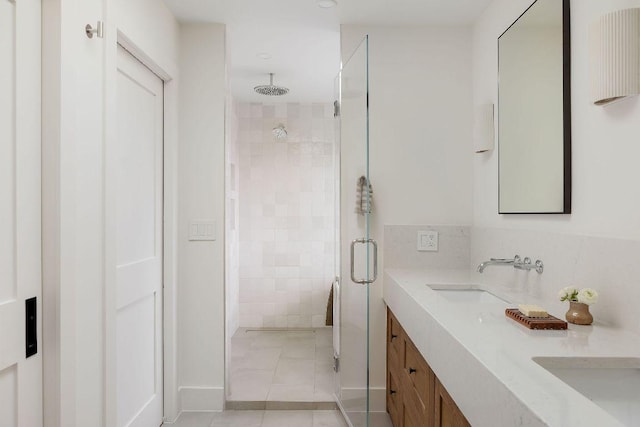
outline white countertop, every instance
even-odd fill
[[[505,316],[504,311],[506,307],[517,307],[518,303],[540,303],[512,290],[484,285],[482,287],[516,304],[471,304],[450,302],[426,285],[474,284],[474,273],[467,270],[411,270],[385,269],[384,299],[445,387],[473,426],[540,426],[545,425],[562,427],[581,426],[622,426],[615,418],[533,361],[531,357],[640,357],[640,336],[595,322],[592,326],[569,325],[567,330],[530,330]],[[563,320],[564,313],[550,313]]]

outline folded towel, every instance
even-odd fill
[[[356,202],[355,213],[363,215],[366,213],[372,213],[373,199],[373,192],[372,187],[370,183],[365,176],[361,176],[358,180],[357,184],[356,195]]]

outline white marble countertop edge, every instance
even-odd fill
[[[463,410],[473,425],[534,425],[537,418],[543,425],[560,426],[611,426],[622,425],[616,419],[533,361],[531,357],[640,357],[640,337],[627,331],[612,328],[606,325],[581,326],[569,324],[567,331],[531,331],[505,316],[504,309],[518,304],[478,304],[452,303],[440,296],[427,285],[462,285],[475,284],[474,273],[468,270],[420,270],[386,269],[385,274],[384,299],[444,384]],[[487,424],[488,416],[477,402],[483,398],[477,393],[481,387],[494,388],[497,394],[503,387],[530,412],[533,424],[527,424],[523,419],[501,419],[501,424]],[[487,372],[465,372],[464,367],[452,368],[448,361],[452,355],[437,354],[439,345],[444,345],[448,337],[471,357]],[[514,290],[482,285],[483,288],[509,300],[530,303],[539,303]],[[472,385],[474,376],[492,383]],[[441,343],[427,340],[426,334],[432,340],[439,335]],[[416,320],[423,322],[419,325],[414,324]],[[447,343],[448,349],[455,344]],[[516,409],[512,416],[518,417]]]

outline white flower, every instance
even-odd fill
[[[598,298],[598,293],[594,290],[590,288],[584,288],[579,291],[577,297],[578,302],[583,303],[589,305],[595,304],[597,302]]]
[[[577,296],[578,292],[577,288],[569,286],[564,288],[560,290],[558,294],[558,298],[562,301],[570,301],[575,300],[576,296]]]

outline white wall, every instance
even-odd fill
[[[178,373],[182,410],[220,410],[224,402],[224,301],[224,261],[225,139],[225,90],[226,86],[225,51],[225,27],[218,24],[183,24],[180,31],[180,72],[181,80],[179,110],[180,143],[179,150],[179,202],[178,317]],[[188,222],[202,219],[216,220],[216,241],[188,241]]]
[[[365,34],[369,34],[370,114],[370,174],[374,197],[374,212],[372,216],[372,237],[384,246],[383,226],[390,224],[437,224],[470,225],[472,218],[472,115],[471,34],[469,27],[366,27],[343,25],[341,29],[343,63],[362,39]],[[382,277],[371,288],[372,387],[385,389],[385,309],[382,299]],[[341,207],[343,215],[353,215],[353,205]],[[343,272],[343,286],[352,285]],[[350,351],[348,344],[343,341],[342,353]],[[383,272],[384,262],[380,253],[379,268]],[[343,157],[342,163],[353,161]],[[348,247],[341,250],[348,255]]]
[[[48,425],[59,426],[64,419],[74,426],[76,398],[75,371],[76,347],[74,341],[63,337],[63,329],[67,335],[75,335],[75,310],[71,304],[75,297],[74,252],[71,242],[74,238],[66,230],[72,227],[75,210],[73,205],[74,197],[69,191],[76,178],[61,168],[61,163],[74,164],[74,144],[60,145],[64,141],[75,141],[74,118],[68,115],[75,113],[73,94],[65,91],[72,85],[75,67],[87,66],[84,62],[71,63],[62,56],[69,57],[67,52],[76,50],[74,46],[70,46],[69,23],[75,24],[76,17],[71,4],[51,1],[43,3],[43,34],[48,34],[43,39],[43,111],[42,135],[43,183],[43,333],[44,397],[44,412]],[[65,232],[65,240],[60,238]],[[62,259],[68,260],[62,265]],[[62,398],[62,391],[66,397]],[[64,114],[64,126],[62,120]]]
[[[603,108],[590,103],[588,25],[605,13],[624,8],[640,7],[639,0],[586,0],[571,2],[572,100],[572,215],[497,215],[497,151],[475,156],[473,161],[474,201],[473,225],[528,230],[541,230],[640,240],[640,198],[634,183],[640,182],[640,170],[637,166],[640,150],[637,137],[640,133],[640,101],[637,96]],[[531,4],[531,0],[495,0],[477,21],[473,31],[473,85],[474,103],[480,104],[497,101],[497,37]]]
[[[127,35],[134,44],[148,50],[149,56],[169,74],[176,70],[177,23],[162,2],[153,0],[132,3],[113,0],[51,0],[43,3],[43,265],[45,385],[45,426],[93,426],[108,425],[113,413],[114,380],[105,376],[105,372],[113,368],[113,358],[109,355],[110,335],[106,314],[110,292],[107,236],[113,234],[108,218],[105,174],[108,166],[104,146],[115,131],[114,122],[110,121],[115,86],[105,85],[116,70],[115,54],[118,30]],[[94,25],[99,20],[105,21],[105,39],[88,39],[81,30],[88,23]],[[167,114],[172,115],[175,106],[168,103]]]
[[[370,119],[371,163],[372,173],[382,177],[373,182],[379,209],[377,217],[384,223],[407,224],[469,224],[471,220],[471,152],[466,143],[471,141],[472,105],[470,96],[472,85],[470,68],[471,38],[470,30],[465,27],[411,27],[407,28],[343,26],[341,35],[343,62],[350,55],[365,34],[369,33]]]
[[[115,8],[118,31],[128,39],[134,42],[146,55],[152,61],[162,69],[175,76],[177,72],[179,49],[179,41],[178,36],[179,24],[162,0],[108,0],[107,8]]]
[[[639,0],[571,1],[572,129],[572,213],[568,215],[497,215],[497,152],[476,156],[474,160],[474,223],[471,242],[471,261],[473,266],[490,257],[510,257],[517,253],[545,261],[544,274],[516,272],[511,269],[489,268],[475,280],[509,286],[528,293],[533,301],[548,308],[555,316],[562,317],[568,305],[557,300],[557,291],[565,286],[592,287],[600,293],[599,303],[591,308],[596,324],[606,324],[638,333],[640,326],[635,319],[633,306],[639,295],[637,281],[640,252],[640,198],[635,184],[640,181],[640,170],[637,166],[640,149],[638,138],[640,131],[640,99],[635,96],[605,107],[599,107],[590,103],[588,27],[603,14],[616,10],[640,6]],[[497,99],[497,37],[530,5],[530,1],[495,0],[476,23],[474,30],[474,98],[476,103],[493,102]]]
[[[102,425],[104,352],[103,341],[103,249],[102,135],[104,130],[102,120],[103,105],[102,80],[104,66],[103,43],[89,43],[81,38],[82,34],[74,31],[87,16],[101,17],[101,2],[50,1],[43,4],[43,193],[43,242],[44,308],[43,312],[45,388],[45,421],[47,425]],[[80,94],[93,100],[87,106],[79,103]]]

